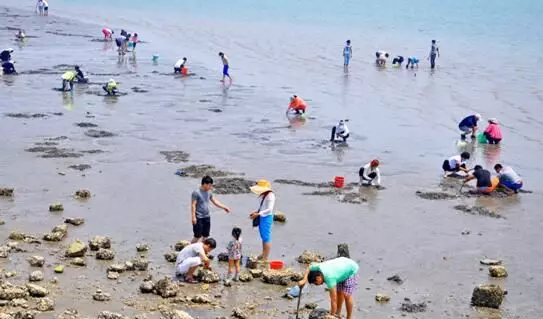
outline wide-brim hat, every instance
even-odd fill
[[[271,184],[269,181],[265,180],[260,180],[258,181],[257,181],[256,185],[250,187],[250,190],[254,193],[258,195],[259,195],[268,191],[272,191]]]

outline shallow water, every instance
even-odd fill
[[[187,3],[181,22],[158,3],[141,18],[131,10],[149,9],[136,4],[123,16],[102,12],[99,1],[92,4],[60,1],[48,18],[37,17],[14,1],[5,2],[22,10],[1,11],[0,43],[14,47],[17,70],[28,74],[0,79],[0,112],[43,113],[49,117],[24,119],[0,116],[0,177],[3,185],[16,187],[15,200],[0,200],[1,218],[8,222],[0,228],[0,237],[6,237],[12,228],[41,235],[68,216],[86,217],[86,225],[70,230],[69,240],[100,234],[113,236],[119,257],[133,257],[135,243],[150,242],[154,273],[169,274],[172,268],[161,257],[176,240],[190,238],[189,195],[199,182],[174,176],[178,164],[169,164],[159,152],[180,150],[190,153],[189,164],[213,164],[222,169],[246,173],[248,178],[285,178],[319,182],[331,181],[335,175],[345,175],[348,182],[356,181],[359,166],[377,156],[381,161],[385,191],[363,190],[367,202],[360,205],[342,204],[330,197],[301,195],[312,188],[274,184],[278,195],[278,209],[288,214],[288,224],[275,228],[273,256],[295,266],[294,257],[309,247],[333,256],[337,242],[350,242],[353,258],[361,262],[361,284],[356,297],[359,316],[382,318],[397,314],[402,298],[431,302],[427,312],[417,318],[472,316],[486,318],[469,308],[469,299],[474,285],[491,281],[477,263],[485,256],[503,259],[511,277],[500,281],[509,291],[501,313],[503,318],[534,318],[540,313],[543,282],[536,275],[541,261],[533,244],[541,240],[542,219],[538,214],[543,188],[536,182],[543,177],[537,161],[542,155],[542,125],[538,115],[543,96],[541,68],[541,29],[517,33],[536,19],[542,4],[528,1],[484,7],[487,1],[476,2],[466,14],[461,3],[418,13],[386,6],[387,16],[377,14],[385,9],[349,2],[333,7],[327,16],[314,14],[318,6],[298,15],[296,8],[308,3],[296,1],[285,15],[280,3],[248,6],[243,1],[229,6],[227,17],[219,13],[227,9],[210,2]],[[489,198],[430,201],[416,197],[415,190],[439,190],[441,161],[455,152],[456,122],[473,111],[501,119],[505,137],[501,147],[476,146],[474,162],[490,167],[498,161],[513,165],[533,193],[505,199]],[[213,213],[213,234],[224,247],[233,224],[243,226],[246,251],[258,252],[259,242],[246,217],[257,203],[251,195],[225,195],[219,199],[234,208],[233,214]],[[431,72],[424,62],[416,72],[394,69],[376,70],[371,63],[374,50],[381,49],[424,57],[431,37],[440,39],[442,54],[437,72]],[[128,95],[116,98],[102,97],[100,85],[77,86],[74,95],[51,90],[61,84],[62,64],[82,64],[94,83],[103,83],[113,76]],[[138,45],[136,56],[129,54],[121,61],[108,43],[93,42],[105,22],[135,30],[149,43]],[[45,159],[24,150],[45,138],[69,136],[56,147],[79,151],[99,149],[105,152],[76,158]],[[309,100],[311,120],[290,123],[283,117],[289,95],[295,93]],[[332,149],[325,141],[335,120],[349,117],[352,136],[348,148]],[[234,84],[226,89],[218,83],[220,63],[215,53],[223,49],[231,59]],[[480,205],[499,210],[506,220],[465,214],[453,209],[457,204]],[[343,74],[341,54],[345,23],[355,51],[350,73]],[[181,79],[166,75],[179,57],[187,55],[194,77]],[[117,136],[107,138],[86,137],[87,129],[73,124],[88,121]],[[13,28],[22,27],[35,38],[22,45],[12,42]],[[70,197],[79,188],[89,188],[95,196],[85,203]],[[104,270],[98,276],[89,265],[89,285],[106,285]],[[389,305],[374,305],[373,296],[378,292],[388,292],[393,298]],[[313,289],[307,299],[327,307],[327,299],[320,289]],[[227,298],[230,306],[252,294],[242,289]],[[59,215],[47,212],[49,203],[62,201],[66,210]],[[137,296],[137,283],[126,281],[117,288]],[[385,279],[396,272],[407,281],[397,288]],[[97,311],[91,301],[83,301],[79,311],[94,316]],[[67,296],[57,299],[57,310],[70,307],[74,298]],[[90,164],[92,169],[81,172],[67,168],[75,164]],[[122,311],[119,298],[104,307]],[[278,309],[293,308],[294,303],[278,302]],[[158,64],[151,63],[151,55],[157,51],[161,56]],[[61,278],[62,288],[73,286],[75,282]],[[18,266],[25,260],[14,260],[3,268]],[[510,19],[498,20],[499,12],[508,12]],[[133,87],[145,89],[148,93],[135,93]],[[460,235],[466,228],[472,232],[468,237]]]

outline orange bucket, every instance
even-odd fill
[[[271,261],[270,262],[270,268],[275,270],[279,270],[283,268],[284,266],[284,262],[279,260],[273,260]]]
[[[344,183],[345,181],[344,177],[339,176],[335,176],[334,181],[334,186],[337,188],[342,188],[344,187]]]

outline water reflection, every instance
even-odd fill
[[[73,91],[69,91],[71,92],[63,92],[62,95],[62,102],[63,106],[66,110],[71,111],[75,108],[75,105],[73,97]]]

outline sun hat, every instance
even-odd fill
[[[260,180],[258,181],[257,181],[256,185],[250,187],[250,190],[254,193],[258,195],[260,195],[265,192],[273,190],[271,188],[271,184],[269,181],[265,180]]]
[[[491,118],[487,121],[490,123],[497,124],[499,124],[497,119],[495,118]]]

